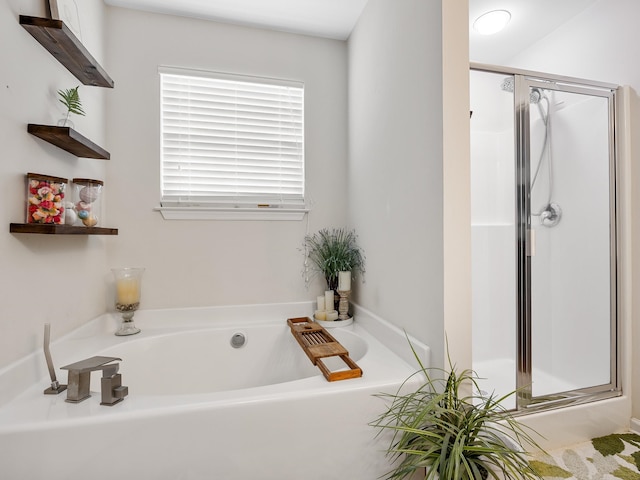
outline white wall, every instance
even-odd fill
[[[443,365],[443,202],[442,51],[441,2],[370,0],[349,40],[349,171],[348,198],[350,223],[357,230],[367,257],[366,283],[358,290],[357,301],[364,307],[403,328],[428,344],[433,350],[433,364]]]
[[[0,126],[3,153],[0,165],[0,187],[3,193],[3,207],[0,211],[0,223],[3,232],[0,236],[0,313],[0,368],[36,349],[41,348],[43,324],[50,321],[54,339],[105,311],[104,284],[107,238],[95,236],[63,236],[16,234],[9,233],[9,222],[24,223],[26,216],[26,195],[24,175],[29,172],[72,178],[77,177],[104,179],[108,162],[90,159],[79,159],[27,133],[27,123],[56,124],[64,109],[57,99],[57,90],[72,88],[81,84],[19,24],[18,15],[47,16],[42,0],[8,0],[0,3],[0,67],[2,82],[0,86]],[[76,130],[108,150],[110,146],[105,142],[104,101],[113,92],[97,87],[81,86],[79,92],[87,116],[74,118]],[[78,3],[83,41],[88,50],[109,72],[109,65],[105,63],[103,14],[105,6],[101,0],[86,0]]]
[[[307,195],[312,207],[309,223],[310,233],[324,227],[344,226],[347,218],[346,198],[347,112],[347,51],[345,42],[109,7],[107,11],[108,57],[116,87],[108,103],[108,135],[112,156],[107,185],[113,194],[109,201],[110,218],[121,234],[109,244],[109,266],[137,265],[146,267],[141,305],[146,308],[286,302],[313,299],[324,287],[324,281],[317,280],[307,292],[302,274],[304,258],[301,249],[307,226],[306,221],[168,221],[152,210],[159,205],[160,191],[159,161],[159,65],[164,65],[297,80],[305,82],[305,142]]]
[[[442,114],[443,132],[443,247],[444,327],[448,341],[448,354],[453,363],[460,369],[472,368],[471,284],[471,217],[469,209],[471,193],[469,112],[470,108],[469,73],[469,32],[467,24],[469,13],[468,0],[458,0],[454,2],[442,1],[442,46],[443,110]]]
[[[640,9],[640,4],[635,0],[600,0],[582,12],[550,34],[517,55],[508,62],[509,66],[614,83],[623,85],[628,84],[637,88],[640,84],[640,69],[628,60],[636,57],[639,47],[636,40],[637,21]]]

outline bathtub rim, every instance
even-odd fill
[[[414,373],[415,369],[387,344],[390,338],[397,335],[396,344],[411,353],[403,332],[378,318],[365,319],[366,312],[360,311],[361,322],[343,328],[364,337],[367,347],[361,366],[367,373],[364,379],[355,379],[339,382],[327,382],[318,370],[318,375],[282,383],[229,391],[191,395],[141,395],[135,402],[131,397],[113,408],[101,406],[88,407],[90,400],[70,407],[73,412],[87,411],[74,418],[75,413],[65,418],[48,417],[45,412],[48,406],[64,401],[66,394],[47,396],[41,393],[50,382],[42,352],[35,352],[0,372],[0,388],[5,387],[11,378],[18,378],[25,387],[11,395],[5,395],[5,403],[0,405],[0,416],[7,420],[0,428],[0,434],[42,428],[44,420],[48,428],[84,422],[92,415],[91,422],[107,421],[112,418],[124,418],[129,415],[168,414],[185,408],[185,402],[176,400],[187,400],[186,409],[209,408],[214,405],[223,405],[231,399],[235,402],[277,401],[292,383],[301,388],[294,392],[288,391],[287,395],[302,399],[327,394],[341,390],[355,390],[374,387],[377,393],[395,393],[399,384]],[[197,331],[203,329],[231,329],[256,325],[281,325],[286,329],[286,318],[301,315],[302,308],[313,309],[312,301],[292,304],[256,305],[239,307],[206,307],[142,310],[136,316],[138,325],[155,336],[164,336],[173,332]],[[59,381],[64,384],[67,376],[58,369],[68,358],[68,350],[72,348],[75,359],[90,357],[111,346],[136,341],[137,336],[126,338],[113,336],[120,320],[116,313],[106,313],[54,341],[51,348]],[[372,342],[384,360],[396,359],[400,361],[388,367],[377,360],[367,359]],[[430,348],[412,338],[415,347],[428,359]],[[188,314],[188,319],[175,326],[175,313]],[[67,353],[59,354],[56,347],[63,343]],[[27,375],[20,377],[20,372],[31,372],[30,384],[27,384]],[[92,393],[100,389],[93,378],[91,387]],[[29,409],[35,406],[38,412],[32,420]],[[97,337],[100,344],[86,341],[87,337]],[[234,314],[222,321],[219,315],[228,315],[232,310]],[[91,351],[82,351],[85,343],[90,345]],[[379,369],[370,368],[370,363],[376,361]],[[238,317],[244,318],[241,326],[237,322]]]
[[[303,316],[312,316],[314,311],[314,301],[268,304],[232,305],[141,309],[136,312],[135,320],[138,325],[145,328],[153,317],[154,328],[174,328],[166,325],[177,312],[185,312],[189,316],[180,324],[186,327],[214,322],[221,327],[226,323],[233,324],[240,319],[246,322],[260,322],[265,318],[285,322],[287,318]],[[43,389],[49,386],[50,382],[42,347],[42,332],[33,332],[34,342],[37,346],[33,352],[0,369],[0,408],[9,403],[29,389],[34,384],[43,382]],[[394,353],[417,370],[418,366],[408,346],[404,331],[387,321],[356,304],[352,304],[354,309],[354,324],[363,326],[372,336]],[[62,376],[58,369],[65,362],[55,353],[59,344],[79,335],[92,335],[112,333],[116,331],[121,321],[119,312],[109,311],[91,319],[79,327],[56,338],[55,324],[51,324],[54,339],[51,343],[51,351],[59,382],[65,384],[66,374]],[[414,337],[407,336],[425,365],[429,365],[431,352],[428,346]],[[80,351],[77,356],[91,357],[96,352]],[[127,341],[127,337],[120,337],[123,341]],[[220,319],[225,314],[225,320]]]

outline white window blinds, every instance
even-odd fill
[[[304,139],[303,135],[304,89],[301,83],[245,77],[169,68],[161,68],[161,156],[162,206],[195,206],[228,205],[253,207],[266,205],[294,207],[304,205]]]

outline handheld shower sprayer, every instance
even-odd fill
[[[551,143],[551,102],[544,89],[536,87],[531,87],[529,91],[529,103],[537,105],[541,121],[544,126],[544,132],[543,143],[538,161],[531,182],[531,191],[533,191],[545,157],[547,158],[548,182],[548,196],[546,204],[541,210],[536,213],[532,213],[532,216],[540,217],[540,225],[547,227],[554,227],[559,223],[562,217],[562,211],[559,205],[552,201],[553,191],[553,165]],[[510,76],[505,78],[500,85],[501,90],[507,92],[514,93],[515,89],[515,77]],[[542,106],[546,102],[546,109]]]
[[[50,324],[46,322],[44,329],[44,338],[43,345],[44,353],[45,357],[51,380],[51,386],[45,390],[44,389],[44,394],[49,395],[57,394],[61,393],[67,389],[67,385],[61,385],[57,380],[53,363],[51,355],[49,348],[50,338]]]

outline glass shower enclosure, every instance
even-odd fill
[[[471,97],[471,169],[473,368],[480,378],[479,385],[483,393],[500,395],[517,390],[504,404],[508,408],[524,412],[557,407],[619,395],[616,236],[615,85],[490,66],[473,64],[470,73]]]

